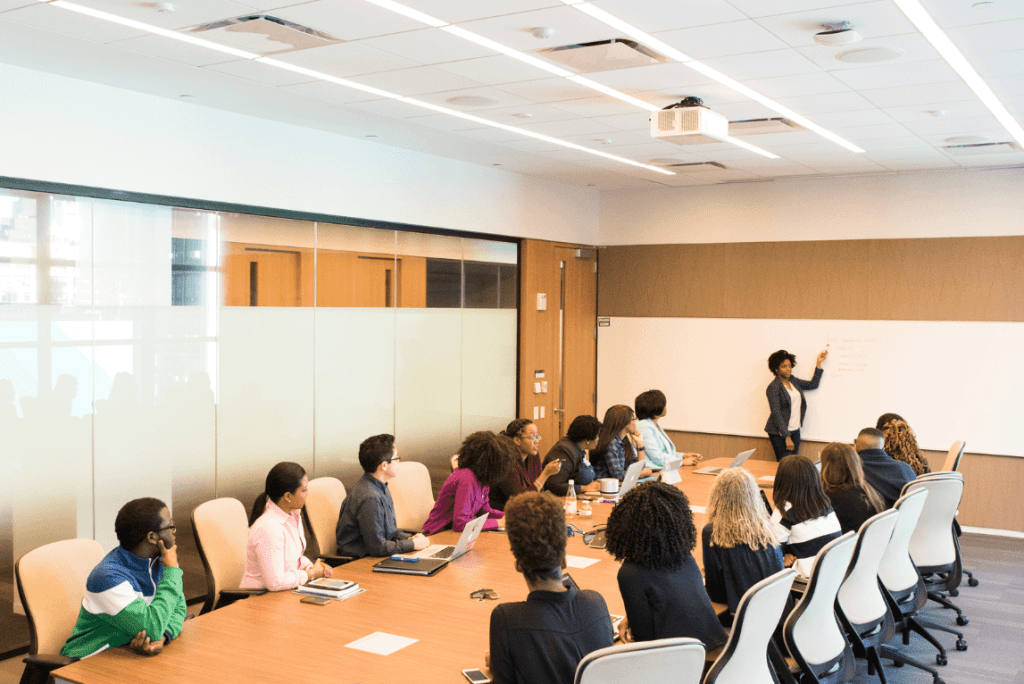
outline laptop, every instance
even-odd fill
[[[449,561],[454,560],[469,552],[473,547],[488,517],[487,513],[476,518],[466,525],[457,544],[453,546],[436,544],[430,546],[420,551],[408,554],[399,554],[404,557],[424,559]]]
[[[668,484],[674,484],[679,483],[682,479],[678,471],[683,463],[683,458],[667,458],[661,473],[661,481]]]
[[[603,500],[610,500],[616,503],[638,483],[641,472],[645,465],[645,461],[641,459],[635,462],[628,467],[618,492],[614,495],[608,494],[602,494]]]
[[[728,468],[740,467],[757,449],[752,449],[747,451],[739,453],[727,467]],[[717,475],[727,468],[721,467],[709,466],[694,471],[694,474]]]

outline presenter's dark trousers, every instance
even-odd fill
[[[800,431],[798,430],[789,434],[793,442],[794,449],[789,451],[786,447],[786,438],[778,435],[768,434],[771,443],[776,457],[777,461],[781,461],[784,456],[798,453],[800,445]]]

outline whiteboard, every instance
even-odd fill
[[[668,413],[659,423],[671,430],[763,437],[769,412],[765,390],[773,378],[767,367],[767,357],[781,347],[798,357],[794,375],[805,380],[812,377],[817,354],[828,345],[829,354],[819,389],[804,394],[809,405],[801,436],[810,440],[851,442],[862,427],[873,427],[879,415],[890,411],[902,415],[914,429],[922,449],[944,451],[961,438],[970,452],[1024,457],[1024,323],[787,320],[611,317],[598,321],[598,416],[613,404],[631,405],[641,391],[660,388],[668,397]]]

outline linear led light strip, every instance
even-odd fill
[[[855,153],[864,153],[863,149],[818,125],[806,118],[781,105],[678,50],[664,42],[584,0],[560,0],[565,4],[573,7],[582,12],[677,61],[765,106],[829,140]]]
[[[40,0],[40,2],[85,15],[232,55],[305,75],[310,77],[372,94],[384,98],[397,100],[422,108],[533,138],[665,175],[677,175],[668,170],[610,154],[528,130],[495,122],[479,117],[400,95],[314,70],[308,69],[246,51],[105,12],[63,0]],[[374,0],[374,4],[386,5],[390,0]]]
[[[894,0],[895,3],[962,79],[974,92],[995,117],[1020,144],[1024,145],[1024,129],[1008,111],[984,80],[979,75],[945,33],[937,24],[925,8],[916,0]]]

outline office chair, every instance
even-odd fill
[[[336,555],[337,541],[336,532],[341,506],[347,494],[343,483],[335,477],[321,477],[309,481],[306,501],[303,514],[317,544],[320,559],[334,568],[356,559],[352,557]]]
[[[797,573],[789,567],[759,582],[750,588],[741,599],[734,619],[732,631],[724,649],[709,671],[703,684],[779,684],[779,680],[769,661],[769,650],[775,648],[770,643],[786,605],[790,590]],[[778,662],[781,658],[771,658]]]
[[[24,684],[46,684],[52,671],[79,660],[60,655],[60,650],[72,633],[82,606],[88,576],[105,555],[100,544],[93,539],[70,539],[47,544],[23,555],[15,564],[15,579],[20,599],[24,608],[30,632],[30,653],[24,659],[26,666],[20,682]]]
[[[846,575],[858,536],[856,532],[849,532],[830,542],[817,553],[804,594],[786,621],[784,628],[785,643],[799,668],[798,677],[802,684],[835,684],[848,681],[857,673],[854,654],[835,613],[836,596]]]
[[[668,681],[677,684],[699,684],[705,660],[705,646],[700,640],[691,638],[668,638],[656,640],[615,645],[592,652],[581,660],[575,673],[574,684],[617,684],[628,681],[632,684],[663,684]]]
[[[962,558],[957,536],[954,531],[953,523],[962,495],[964,485],[962,475],[955,472],[932,473],[932,474],[907,483],[902,490],[903,496],[925,488],[929,493],[919,520],[910,541],[910,556],[924,580],[929,599],[957,613],[957,625],[966,626],[970,621],[960,608],[947,599],[945,595],[957,589],[962,579]]]
[[[965,444],[962,440],[954,442],[949,451],[943,467],[943,472],[957,472],[965,450]],[[972,572],[963,567],[962,572],[968,576],[968,586],[975,587],[979,585],[979,581],[974,577]],[[955,534],[959,537],[961,532],[959,523],[954,519]],[[955,597],[959,592],[955,589],[950,591],[950,595]]]
[[[458,468],[458,453],[455,453],[450,459],[449,463],[451,472]]]
[[[410,461],[400,461],[397,465],[397,474],[388,484],[394,503],[397,528],[411,532],[420,532],[434,505],[431,481],[427,467],[422,463]]]
[[[926,605],[928,598],[924,582],[910,556],[909,545],[911,536],[918,523],[928,495],[927,489],[919,489],[902,497],[893,505],[899,514],[891,539],[879,566],[879,577],[891,603],[894,614],[898,619],[897,629],[902,632],[904,645],[910,644],[910,631],[916,632],[939,650],[935,661],[939,666],[948,664],[946,650],[925,627],[957,635],[956,649],[962,651],[968,649],[962,633],[951,628],[939,625],[919,616],[919,611]]]
[[[247,541],[249,527],[247,514],[241,502],[232,498],[221,498],[205,502],[196,507],[192,513],[193,530],[197,548],[206,572],[208,591],[201,613],[206,613],[248,596],[265,594],[267,589],[239,589],[246,565]]]

